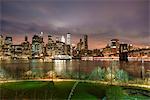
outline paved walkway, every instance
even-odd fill
[[[0,80],[0,83],[14,82],[18,82],[27,81],[55,81],[53,82],[57,81],[55,82],[64,81],[76,81],[83,82],[94,83],[98,83],[110,85],[112,84],[110,82],[100,81],[87,80],[83,80],[69,79],[33,79],[31,80]],[[112,85],[121,86],[126,86],[137,87],[146,88],[150,89],[150,84],[148,85],[146,85],[142,84],[144,85],[140,84],[133,84],[119,83],[113,82]]]

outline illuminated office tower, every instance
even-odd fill
[[[67,39],[66,44],[69,45],[71,44],[71,33],[67,33]]]
[[[65,37],[63,35],[61,38],[61,42],[65,43]]]
[[[3,49],[3,52],[5,56],[11,56],[11,51],[12,47],[11,49],[12,41],[12,37],[10,37],[6,36]]]
[[[40,35],[40,37],[43,37],[43,34],[45,33],[41,32]]]
[[[22,52],[23,56],[30,57],[31,53],[31,46],[28,40],[28,37],[26,35],[25,38],[24,42],[21,43],[23,51]]]
[[[66,54],[68,55],[72,55],[71,52],[71,47],[72,49],[71,44],[71,33],[67,33],[66,48]]]
[[[40,36],[36,35],[35,34],[32,38],[32,55],[38,56],[39,57],[43,56],[43,49],[44,45],[43,38],[40,34]]]
[[[4,40],[2,35],[0,35],[0,57],[2,54],[2,48],[4,44]]]
[[[4,44],[4,40],[2,35],[0,35],[0,46]]]
[[[46,45],[46,52],[48,56],[51,56],[55,55],[55,49],[56,45],[53,40],[51,35],[48,35],[48,43]]]
[[[22,45],[11,45],[11,57],[14,59],[22,58],[23,56],[22,57],[23,52],[23,48]]]
[[[4,40],[2,35],[0,35],[0,50],[4,44]]]

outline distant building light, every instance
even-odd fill
[[[41,32],[41,35],[43,35],[43,32]]]
[[[72,47],[75,47],[77,45],[73,44],[72,43]]]
[[[133,46],[133,44],[130,44],[130,46]]]
[[[111,46],[111,48],[116,48],[116,46]]]
[[[146,49],[150,48],[148,47],[150,46],[146,46]]]

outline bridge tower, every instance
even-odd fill
[[[128,59],[128,45],[126,44],[120,44],[119,49],[119,60],[122,61],[126,61],[127,63]]]

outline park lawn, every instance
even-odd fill
[[[82,82],[84,83],[79,83],[76,88],[74,92],[74,94],[72,98],[73,99],[79,99],[94,100],[101,99],[105,97],[106,91],[105,91],[107,87],[108,86],[100,84],[92,83],[86,83]]]
[[[72,98],[73,99],[81,99],[96,100],[100,98],[103,98],[105,95],[105,91],[107,87],[106,85],[97,84],[93,83],[89,83],[79,82],[77,86],[74,91]],[[75,83],[76,82],[54,82],[55,89],[53,93],[53,95],[54,93],[53,98],[58,99],[67,99],[72,88]]]
[[[49,95],[47,94],[51,94],[53,90],[54,87],[52,82],[48,82],[36,81],[24,81],[22,82],[13,82],[2,84],[1,83],[0,88],[1,98],[8,99],[13,99],[17,98],[19,99],[26,98],[24,99],[28,98],[33,99],[39,98],[40,99],[49,98]]]
[[[22,82],[13,82],[2,84],[0,84],[0,98],[3,99],[53,99],[57,100],[67,99],[72,88],[75,83],[76,82],[70,81],[71,82],[65,81],[61,82],[43,81],[24,81]],[[143,96],[129,95],[125,93],[124,88],[125,87],[113,86],[104,85],[97,83],[91,83],[79,82],[77,86],[74,91],[73,95],[71,99],[75,100],[78,99],[93,100],[105,98],[108,98],[112,100],[119,99],[117,100],[121,99],[125,100],[126,99],[133,100],[131,99],[139,98],[136,100],[144,99],[148,99],[148,97]]]
[[[7,98],[11,99],[16,98],[27,98],[34,99],[38,98],[43,99],[49,98],[52,99],[67,99],[72,88],[75,82],[53,82],[55,83],[50,82],[34,81],[33,82],[29,81],[25,81],[23,82],[16,82],[1,84],[1,94],[2,98]],[[94,85],[90,83],[79,83],[76,89],[75,90],[73,98],[75,99],[79,99],[82,98],[87,99],[87,98],[91,99],[95,98],[95,100],[98,96],[97,92],[98,93],[100,93],[101,89],[97,89],[96,85],[92,86]],[[94,89],[94,91],[93,92],[90,90]],[[100,85],[99,87],[101,87]],[[96,93],[96,97],[95,95]]]
[[[16,99],[14,98],[22,99],[22,98],[26,99],[30,98],[28,99],[49,99],[47,98],[52,99],[67,99],[71,89],[75,82],[54,82],[50,81],[48,82],[44,81],[46,82],[38,81],[25,81],[21,82],[13,82],[2,84],[0,84],[0,97],[6,99]]]
[[[51,98],[56,99],[67,99],[72,88],[75,82],[71,82],[73,81],[69,82],[64,81],[62,82],[54,82],[54,87],[55,87],[53,91],[53,97]]]
[[[23,82],[13,82],[2,85],[3,88],[15,90],[24,89],[30,89],[38,87],[42,87],[48,84],[46,82],[32,81],[25,81]]]
[[[72,100],[99,100],[96,98],[97,97],[86,92],[80,92],[78,93],[73,95]]]

